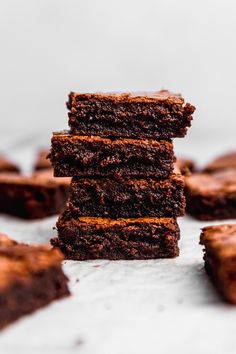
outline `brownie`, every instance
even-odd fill
[[[179,256],[178,240],[180,234],[178,224],[174,218],[156,218],[112,219],[101,217],[94,218],[92,217],[80,217],[69,210],[65,210],[57,222],[58,237],[51,240],[52,245],[61,249],[67,259],[81,260],[98,259],[105,259],[116,260],[125,259],[129,260],[138,259],[167,258]]]
[[[115,139],[113,140],[96,136],[80,136],[72,135],[66,132],[54,133],[52,140],[52,146],[50,156],[51,162],[54,169],[54,175],[60,177],[70,176],[89,177],[105,177],[114,175],[118,176],[147,177],[168,177],[173,170],[173,164],[175,160],[173,149],[173,145],[171,141],[159,140],[161,141],[143,139],[139,140],[135,139]]]
[[[213,160],[213,161],[206,165],[202,172],[205,172],[211,173],[213,172],[226,169],[230,169],[235,168],[236,170],[236,151],[232,151],[232,152],[227,153]]]
[[[0,267],[1,271],[0,282],[0,329],[2,329],[14,321],[25,315],[29,314],[38,309],[52,302],[52,301],[69,295],[68,285],[67,287],[68,280],[62,271],[61,262],[64,258],[58,249],[51,250],[49,246],[28,246],[24,244],[19,244],[11,240],[6,236],[0,233]]]
[[[236,169],[230,169],[216,172],[211,174],[205,173],[200,173],[194,174],[186,178],[186,209],[188,213],[201,220],[216,220],[236,218]]]
[[[177,157],[175,164],[180,171],[182,175],[187,176],[196,171],[196,166],[194,161],[190,159],[186,158],[182,158]]]
[[[231,303],[236,304],[236,224],[229,224],[231,225],[224,224],[226,225],[211,226],[203,228],[200,238],[200,242],[204,247],[204,254],[205,266],[206,270],[210,276],[214,284],[225,300]]]
[[[75,209],[78,215],[83,216],[104,216],[112,218],[133,218],[149,216],[152,217],[175,217],[184,215],[185,208],[184,187],[184,182],[181,174],[175,173],[167,179],[160,180],[151,178],[147,179],[132,179],[102,178],[98,179],[90,178],[82,178],[74,177],[72,180],[69,202],[69,206],[71,210]]]
[[[187,128],[191,125],[192,115],[196,108],[188,103],[185,104],[184,100],[180,95],[172,93],[166,90],[162,90],[158,92],[142,93],[74,93],[70,93],[67,105],[69,112],[69,125],[73,134],[84,135],[97,135],[107,137],[140,138],[163,139],[167,139],[186,136]]]
[[[7,159],[2,155],[0,153],[0,173],[4,172],[19,173],[20,171],[19,167],[15,164]]]
[[[54,178],[51,170],[46,171],[41,171],[36,173],[32,176],[24,176],[8,173],[0,173],[0,212],[16,216],[27,219],[38,219],[53,215],[58,214],[64,209],[69,195],[70,178]]]
[[[51,169],[52,167],[49,159],[47,159],[48,154],[49,156],[50,150],[48,149],[43,149],[39,151],[37,156],[36,159],[34,166],[34,171],[44,170],[47,169]]]

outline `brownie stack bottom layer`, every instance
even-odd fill
[[[107,218],[97,217],[79,217],[73,214],[68,210],[66,210],[59,218],[57,223],[58,237],[51,240],[52,245],[61,249],[67,259],[81,260],[96,259],[106,259],[115,260],[128,259],[126,260],[139,259],[171,258],[179,255],[178,241],[180,236],[178,224],[174,218],[147,218],[119,219],[115,220]]]

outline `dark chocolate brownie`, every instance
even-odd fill
[[[48,169],[51,169],[52,167],[49,159],[47,159],[48,154],[49,156],[50,150],[48,149],[43,149],[39,151],[37,157],[36,156],[36,161],[34,166],[34,170],[36,171]]]
[[[0,212],[16,216],[27,219],[37,219],[42,218],[60,213],[65,207],[69,194],[70,178],[54,178],[51,170],[46,171],[41,171],[34,174],[33,176],[29,177],[8,173],[0,173]]]
[[[67,106],[70,111],[68,114],[69,118],[69,125],[73,134],[84,135],[97,135],[107,137],[140,138],[163,139],[167,139],[186,136],[187,128],[191,125],[192,115],[196,108],[188,103],[185,104],[184,100],[180,95],[172,93],[166,90],[162,90],[158,92],[144,93],[74,93],[70,93]]]
[[[180,171],[182,175],[187,176],[196,171],[196,166],[194,161],[190,159],[186,158],[181,158],[177,157],[175,164]]]
[[[113,140],[96,136],[80,136],[72,135],[66,132],[54,133],[52,140],[52,145],[50,157],[54,171],[54,175],[60,177],[70,176],[89,177],[104,177],[113,175],[120,176],[118,175],[137,177],[168,177],[173,170],[173,164],[175,160],[172,142],[163,140],[159,141],[153,140],[117,139]]]
[[[227,153],[215,159],[207,165],[205,167],[202,172],[206,172],[210,173],[221,170],[236,168],[236,151],[232,151],[232,152]]]
[[[201,220],[218,220],[236,218],[236,169],[221,171],[210,174],[206,173],[200,173],[194,174],[186,178],[186,211],[195,217]]]
[[[7,159],[2,155],[0,153],[0,173],[4,172],[19,173],[20,171],[19,167],[18,166]]]
[[[101,216],[113,218],[133,218],[149,216],[150,217],[175,217],[184,215],[185,206],[184,189],[184,183],[182,175],[177,173],[172,175],[167,179],[162,180],[150,179],[130,179],[102,178],[98,179],[73,177],[72,181],[69,202],[69,206],[71,210],[76,209],[79,216]]]
[[[57,223],[58,237],[51,240],[52,245],[61,249],[67,259],[81,260],[96,259],[108,259],[112,260],[129,259],[146,259],[175,257],[179,255],[178,242],[180,234],[178,224],[174,218],[147,218],[125,219],[117,219],[85,217],[81,217],[66,210],[59,218]]]
[[[204,253],[205,267],[213,282],[219,291],[227,301],[231,303],[236,304],[236,225],[234,224],[229,225],[225,225],[211,226],[203,228],[202,233],[200,237],[200,242],[204,247]]]
[[[0,280],[0,329],[2,329],[11,323],[24,315],[29,314],[55,300],[70,295],[67,284],[68,280],[62,271],[61,264],[63,257],[60,251],[56,249],[52,250],[47,246],[29,246],[22,244],[18,244],[14,241],[10,240],[7,236],[0,234],[0,267],[1,271]]]

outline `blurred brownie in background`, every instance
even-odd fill
[[[18,166],[14,163],[8,160],[4,155],[0,154],[0,173],[5,172],[20,173],[20,170]]]
[[[50,150],[51,149],[43,149],[39,151],[37,155],[35,164],[33,170],[34,168],[34,171],[49,169],[53,168],[52,167],[49,159],[47,159],[48,154],[49,156]]]
[[[31,176],[23,176],[10,173],[0,173],[0,212],[16,216],[27,219],[38,219],[53,215],[58,214],[65,208],[69,192],[70,178],[54,178],[52,170],[37,171]]]
[[[210,173],[197,173],[190,176],[186,177],[185,182],[186,210],[188,213],[200,220],[218,220],[236,218],[236,169],[226,169]]]
[[[181,157],[177,157],[175,164],[176,166],[180,171],[182,175],[187,176],[185,175],[189,175],[194,172],[195,172],[196,169],[196,165],[194,161],[188,158]]]
[[[204,253],[205,267],[207,272],[211,278],[213,282],[219,291],[226,300],[231,303],[236,304],[236,224],[225,224],[227,225],[210,226],[203,228],[200,238],[200,242],[204,247]]]
[[[203,172],[207,172],[210,173],[221,170],[228,169],[236,168],[236,151],[232,151],[222,155],[215,159],[204,167]]]
[[[49,304],[54,300],[62,298],[69,295],[68,280],[64,274],[61,265],[63,258],[61,252],[57,249],[52,250],[47,246],[29,246],[24,244],[20,244],[10,239],[5,235],[0,233],[0,267],[1,271],[0,282],[0,329],[4,328],[24,315],[29,314],[40,308]]]

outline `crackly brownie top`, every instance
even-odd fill
[[[50,267],[55,265],[59,265],[63,258],[61,252],[57,249],[50,249],[50,247],[45,245],[35,246],[29,246],[25,244],[18,243],[10,239],[4,234],[0,234],[0,289],[4,287],[9,286],[13,283],[18,282],[27,282],[31,278],[33,274],[36,274]]]
[[[229,257],[234,256],[236,257],[236,224],[222,224],[224,225],[210,226],[206,227],[202,229],[202,232],[200,238],[200,242],[203,246],[204,244],[208,251],[210,249],[220,258],[225,258]]]
[[[228,169],[230,170],[219,171],[211,174],[205,173],[197,173],[190,176],[186,178],[186,187],[193,193],[201,194],[206,195],[221,193],[225,193],[236,192],[236,169]]]
[[[165,145],[171,148],[172,150],[172,142],[169,140],[165,140],[143,139],[137,139],[119,138],[113,139],[105,138],[98,136],[87,136],[75,135],[71,134],[67,131],[63,131],[59,132],[54,132],[53,134],[52,141],[59,140],[60,142],[65,141],[70,141],[70,140],[75,142],[77,141],[93,143],[94,142],[100,142],[104,144],[112,146],[113,145],[120,144],[124,145],[128,144],[137,145],[149,145],[156,146]]]
[[[55,187],[59,185],[69,186],[71,179],[72,178],[64,177],[57,178],[53,177],[53,172],[50,170],[43,170],[45,171],[40,171],[36,172],[31,176],[25,176],[9,173],[1,173],[0,176],[0,184],[6,184],[32,186],[54,187]]]
[[[0,153],[0,172],[8,172],[6,171],[13,172],[19,172],[19,169],[17,165],[8,160],[2,155]]]
[[[100,93],[81,93],[71,92],[69,95],[69,105],[73,106],[76,105],[76,101],[91,100],[107,101],[111,101],[119,103],[144,103],[142,102],[151,103],[161,103],[159,104],[167,103],[171,104],[184,105],[184,100],[180,94],[176,94],[171,92],[167,90],[161,90],[154,92],[136,92],[124,93],[120,92]]]
[[[219,157],[215,159],[207,165],[206,166],[204,169],[204,171],[210,172],[218,170],[225,169],[236,168],[236,151],[232,151]]]

